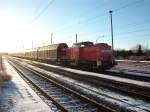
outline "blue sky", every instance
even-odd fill
[[[145,46],[150,46],[150,17],[149,13],[150,7],[150,0],[0,0],[0,24],[2,24],[0,27],[0,39],[1,37],[0,46],[0,51],[16,51],[24,49],[28,49],[32,47],[32,42],[34,47],[50,44],[50,36],[53,32],[53,43],[65,42],[71,45],[75,40],[75,34],[78,33],[78,41],[91,41],[95,42],[99,36],[98,42],[103,42],[111,44],[110,27],[110,17],[108,11],[113,10],[114,41],[114,48],[129,49],[137,44],[141,44]]]

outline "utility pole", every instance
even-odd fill
[[[51,46],[52,44],[52,38],[53,34],[51,34]]]
[[[24,51],[25,49],[23,41],[21,41],[22,47]]]
[[[76,34],[76,44],[77,42],[77,32]]]
[[[113,36],[113,26],[112,19],[112,15],[113,11],[111,10],[109,11],[110,15],[111,27],[111,31],[112,43],[112,53],[114,53],[114,49]]]
[[[45,45],[44,41],[43,43],[42,43],[44,47]]]
[[[33,39],[32,41],[32,50],[33,48]]]

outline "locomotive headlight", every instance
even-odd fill
[[[97,66],[101,66],[102,64],[102,62],[101,61],[97,61]]]

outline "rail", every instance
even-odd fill
[[[53,101],[53,102],[61,111],[65,112],[69,111],[68,108],[69,107],[68,105],[64,107],[65,106],[62,106],[62,102],[64,103],[63,104],[69,104],[63,100],[61,103],[56,100],[55,99],[63,93],[65,94],[65,97],[68,93],[70,95],[67,97],[71,98],[69,97],[74,98],[70,96],[72,96],[72,95],[77,97],[75,97],[78,102],[83,102],[84,100],[84,105],[81,103],[79,103],[78,107],[76,104],[76,108],[80,107],[82,105],[83,105],[82,109],[83,108],[87,109],[87,104],[88,106],[88,110],[91,109],[95,109],[95,111],[98,107],[98,110],[108,112],[110,112],[115,111],[97,102],[82,95],[81,95],[78,93],[70,89],[65,87],[50,79],[42,75],[36,71],[24,66],[19,65],[18,63],[14,62],[10,61],[12,62],[9,61],[10,64],[24,77],[31,83],[48,99],[52,101]],[[50,88],[54,88],[57,87],[58,90],[62,90],[64,90],[60,92],[60,94],[58,94],[58,91],[57,92],[58,95],[54,95],[55,91],[52,95],[56,97],[54,98],[53,97],[48,94],[50,93],[48,93],[41,88],[44,88],[45,82],[47,86],[48,85],[55,85],[55,87],[54,86]],[[27,70],[31,72],[33,75],[34,73],[34,80],[33,78],[32,80],[33,76],[32,74],[32,78],[30,74],[30,76],[25,75],[19,68],[18,70],[19,66],[23,67],[22,68]],[[42,82],[44,82],[44,85],[40,84],[37,82],[37,79],[40,80],[44,80]],[[38,78],[35,80],[35,77]],[[73,109],[71,108],[69,108],[69,109]],[[39,82],[41,83],[41,81]],[[85,103],[86,101],[86,105]],[[84,106],[85,104],[85,108]],[[73,105],[72,107],[74,107]],[[15,66],[14,64],[15,63]]]

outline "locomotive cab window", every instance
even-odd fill
[[[81,48],[86,46],[83,44],[80,45]]]

